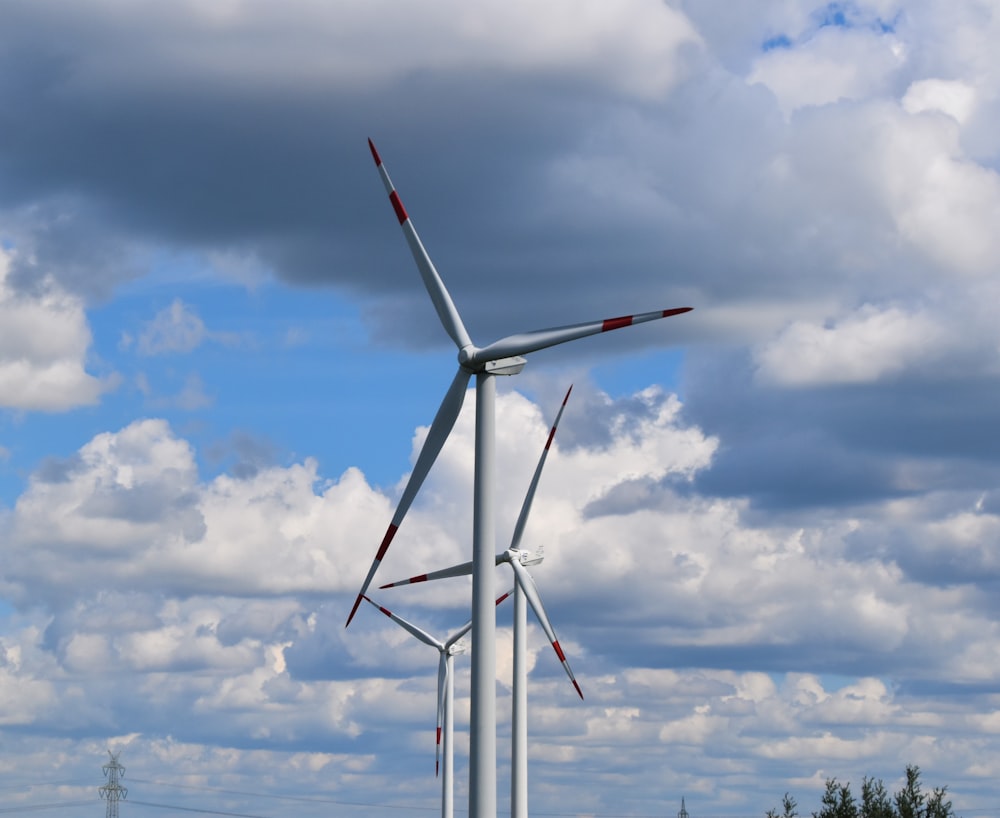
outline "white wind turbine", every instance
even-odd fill
[[[472,640],[479,646],[495,644],[494,577],[495,546],[494,513],[495,431],[495,375],[516,375],[526,363],[522,355],[573,340],[690,311],[690,307],[675,308],[511,335],[481,348],[474,345],[449,294],[428,255],[388,175],[374,144],[369,140],[370,150],[410,249],[441,322],[458,349],[458,370],[434,419],[395,512],[345,624],[351,622],[406,513],[454,425],[462,406],[470,377],[476,374],[476,404],[473,526]],[[479,649],[473,655],[471,684],[469,818],[487,818],[496,814],[496,773],[495,650]]]
[[[519,548],[542,471],[571,391],[572,385],[566,394],[555,419],[536,467],[515,526],[510,547],[495,558],[496,564],[506,563],[510,565],[515,577],[514,596],[511,755],[511,818],[528,818],[527,787],[528,765],[527,722],[526,599],[530,605],[581,699],[583,695],[561,647],[526,566],[540,563],[543,558],[540,550],[533,554]],[[473,563],[467,563],[380,586],[383,589],[473,573]]]
[[[471,619],[442,642],[391,611],[379,605],[366,595],[362,597],[421,642],[438,650],[439,658],[437,693],[436,751],[435,768],[436,775],[440,772],[442,783],[442,818],[454,818],[454,795],[453,780],[454,756],[454,656],[465,651],[460,641],[472,627]],[[497,606],[508,596],[509,592],[496,599]],[[440,764],[443,743],[443,770]]]

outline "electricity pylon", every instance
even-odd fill
[[[106,818],[119,818],[118,801],[127,798],[127,788],[120,785],[119,779],[124,776],[124,767],[118,761],[119,753],[112,753],[109,749],[110,762],[104,765],[102,769],[109,782],[99,788],[101,798],[107,800]]]

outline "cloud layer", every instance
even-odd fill
[[[660,815],[686,799],[693,816],[761,814],[791,790],[807,812],[825,777],[884,776],[891,789],[906,762],[920,764],[932,785],[948,784],[962,815],[985,813],[999,769],[996,627],[1000,385],[998,303],[1000,13],[979,0],[593,2],[388,4],[223,2],[171,4],[6,2],[0,46],[0,400],[8,412],[0,599],[0,778],[28,805],[32,777],[53,783],[52,801],[90,798],[105,745],[125,746],[138,800],[265,814],[432,808],[433,655],[374,615],[345,633],[341,624],[406,476],[375,480],[367,460],[332,467],[317,456],[321,434],[375,458],[397,438],[382,429],[387,412],[420,418],[403,431],[418,451],[440,387],[405,355],[449,352],[363,144],[373,137],[476,342],[527,329],[684,304],[693,314],[540,355],[499,401],[499,542],[508,537],[551,413],[573,372],[578,381],[527,537],[546,551],[535,576],[587,697],[578,703],[539,632],[532,632],[532,808],[548,813]],[[470,401],[382,570],[385,581],[466,558],[473,429]],[[465,620],[469,587],[459,582],[393,596],[408,617],[442,633]],[[258,329],[285,293],[320,287],[350,305],[350,319]],[[367,404],[350,423],[269,411],[279,390],[289,406]],[[307,426],[309,448],[287,452],[274,442],[288,425]],[[321,799],[260,806],[241,791]],[[468,704],[467,664],[459,662],[459,733]],[[656,352],[667,344],[684,349],[680,365]],[[594,383],[595,365],[625,386]],[[315,337],[337,338],[319,362]],[[365,376],[350,369],[363,346]]]

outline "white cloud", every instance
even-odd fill
[[[179,299],[175,299],[170,306],[158,312],[154,318],[144,326],[138,337],[137,348],[140,353],[146,355],[156,355],[172,353],[188,353],[197,348],[206,338],[207,332],[203,321],[194,311]]]
[[[821,29],[816,36],[795,47],[771,49],[756,60],[746,81],[765,85],[775,94],[784,113],[789,116],[797,109],[807,106],[818,106],[845,100],[866,99],[884,94],[890,89],[894,73],[905,63],[905,48],[894,36],[871,30],[848,29],[832,26]]]
[[[154,25],[159,36],[143,40],[144,60],[137,63],[129,48],[91,52],[76,76],[82,87],[123,87],[168,75],[230,78],[233,65],[243,65],[240,74],[244,83],[285,86],[289,83],[368,84],[389,82],[418,69],[447,72],[491,69],[521,74],[585,75],[590,81],[642,97],[659,97],[675,84],[681,72],[678,48],[699,42],[697,34],[682,12],[654,0],[630,0],[610,6],[597,0],[552,2],[542,8],[525,0],[510,2],[489,1],[472,6],[457,2],[440,2],[417,9],[381,2],[364,4],[336,4],[322,8],[305,2],[283,7],[280,13],[258,2],[229,6],[230,14],[206,15],[179,6],[152,15],[124,15],[115,9],[119,27]]]
[[[909,313],[897,308],[880,309],[867,305],[836,322],[826,325],[798,321],[791,324],[774,339],[758,348],[755,354],[758,377],[777,385],[797,387],[844,383],[868,383],[903,372],[908,369],[936,362],[943,354],[942,345],[947,331],[927,313]]]
[[[86,372],[87,354],[92,340],[82,302],[65,291],[51,278],[42,279],[31,291],[15,291],[10,282],[11,262],[17,251],[0,249],[0,323],[4,328],[0,344],[0,405],[15,409],[55,412],[97,403],[101,395],[115,384],[114,376],[102,380]]]
[[[852,538],[867,531],[880,540],[881,519],[813,519],[807,528],[750,527],[740,518],[745,505],[684,493],[691,476],[709,466],[719,443],[683,423],[679,400],[653,388],[617,403],[578,386],[562,421],[565,440],[556,436],[524,545],[546,544],[546,559],[532,570],[587,698],[577,701],[539,628],[530,632],[533,775],[555,787],[567,758],[639,789],[664,751],[675,757],[668,785],[748,809],[781,793],[745,787],[778,759],[802,781],[812,781],[818,770],[856,781],[880,758],[942,762],[922,741],[972,733],[980,743],[996,733],[990,722],[955,722],[951,703],[903,693],[891,680],[978,681],[994,674],[1000,661],[975,592],[929,587],[894,566],[851,552]],[[15,689],[19,724],[66,723],[113,733],[124,720],[143,736],[129,746],[138,759],[155,750],[175,775],[227,753],[233,776],[253,776],[254,757],[228,747],[236,738],[297,751],[299,744],[348,740],[372,750],[357,769],[331,775],[338,792],[376,791],[386,769],[377,749],[387,744],[413,754],[431,753],[436,657],[393,624],[365,614],[345,633],[342,619],[393,504],[353,470],[325,483],[313,462],[262,470],[252,479],[200,478],[191,446],[161,421],[147,420],[96,437],[65,464],[49,464],[33,480],[6,521],[5,584],[26,607],[43,604],[46,627],[9,632],[1,639],[0,686]],[[467,554],[472,418],[466,411],[406,521],[378,579],[444,566]],[[499,545],[509,534],[554,408],[542,409],[515,392],[498,396]],[[404,590],[382,601],[432,631],[447,632],[466,615],[468,586],[461,582],[420,595]],[[918,541],[933,535],[973,542],[1000,524],[981,510],[976,520],[930,518],[915,505],[897,507],[893,523]],[[953,751],[948,771],[1000,763],[1000,745]],[[587,442],[584,428],[604,399],[610,437]],[[459,731],[466,725],[468,663],[458,660]],[[329,769],[337,756],[304,754],[301,770]],[[834,670],[843,661],[839,684],[801,668],[818,665]],[[163,737],[212,735],[216,748]],[[877,657],[886,675],[851,674]],[[621,488],[644,483],[644,501],[637,506]],[[733,670],[711,667],[729,653]],[[114,710],[100,705],[108,696],[114,678]],[[501,627],[498,648],[506,650],[509,631]],[[508,664],[501,655],[500,680],[507,685]],[[714,752],[726,745],[725,764]]]
[[[976,90],[965,82],[957,80],[925,79],[913,83],[908,89],[902,100],[903,107],[908,113],[915,114],[927,111],[936,111],[944,113],[952,117],[960,124],[964,124],[973,113],[976,102]]]
[[[661,811],[663,792],[697,793],[708,811],[760,815],[791,788],[807,812],[828,774],[858,784],[862,774],[895,775],[910,760],[969,805],[1000,771],[996,693],[987,692],[1000,667],[991,585],[998,574],[989,409],[1000,339],[994,318],[998,204],[996,15],[980,3],[886,2],[843,5],[856,27],[816,26],[824,3],[715,4],[714,40],[668,4],[439,4],[428,10],[238,3],[140,9],[113,1],[79,8],[79,43],[117,44],[80,53],[57,96],[103,92],[169,90],[179,75],[185,88],[259,90],[313,89],[365,99],[363,115],[409,141],[431,162],[433,129],[458,120],[448,107],[457,76],[512,91],[506,115],[538,155],[478,146],[509,182],[477,175],[478,204],[524,202],[513,226],[556,237],[550,254],[591,268],[503,282],[520,307],[643,293],[693,295],[692,332],[744,346],[740,367],[714,369],[704,347],[690,349],[690,402],[650,389],[617,401],[584,390],[572,398],[524,544],[547,546],[535,577],[588,699],[578,704],[540,631],[532,627],[532,737],[540,812],[576,808],[577,797],[595,814],[612,811],[599,794],[629,792],[641,813]],[[434,784],[402,768],[433,753],[434,654],[378,617],[362,616],[347,634],[342,621],[395,502],[353,468],[330,480],[314,460],[258,470],[251,479],[201,474],[191,445],[162,421],[145,420],[94,438],[70,459],[43,463],[4,519],[3,595],[22,606],[0,638],[0,718],[19,722],[4,746],[36,731],[20,762],[48,781],[62,778],[50,757],[102,756],[105,738],[143,732],[128,745],[139,765],[252,789],[279,768],[289,788],[351,800],[383,791],[407,803],[434,804]],[[903,498],[777,515],[739,498],[698,493],[720,460],[746,446],[750,481],[763,483],[802,434],[849,447],[892,475]],[[379,578],[392,579],[465,559],[471,525],[472,400],[391,550]],[[506,544],[552,412],[514,393],[500,395],[498,547]],[[196,310],[179,299],[140,333],[121,334],[122,348],[157,354],[240,340],[210,332]],[[392,597],[402,612],[442,633],[465,619],[467,582]],[[236,254],[206,251],[212,274],[253,284],[268,266],[250,245]],[[54,332],[25,340],[82,355],[90,340],[76,307]],[[837,468],[834,445],[804,455],[780,490]],[[253,106],[247,156],[279,155],[276,132]],[[155,210],[124,207],[156,197],[135,195],[117,205],[160,235],[179,235]],[[823,415],[824,395],[873,394],[855,414]],[[517,119],[518,86],[561,88]],[[352,224],[331,238],[340,268],[354,265]],[[893,379],[930,382],[901,412]],[[988,421],[969,432],[971,456],[951,444],[977,408]],[[935,377],[981,378],[955,398]],[[194,378],[177,399],[202,407],[205,391]],[[459,663],[459,714],[468,708],[468,662]],[[963,420],[941,436],[925,432],[940,414]],[[791,47],[760,53],[766,34],[788,34]],[[789,430],[795,403],[817,417]],[[392,282],[399,316],[418,313]],[[711,47],[746,40],[740,60]],[[615,272],[633,265],[653,272],[640,282]],[[114,199],[127,184],[118,178],[95,194]],[[505,681],[508,630],[501,629],[499,671]],[[91,736],[87,743],[38,737],[69,732]],[[235,129],[197,132],[230,145]],[[892,33],[874,33],[873,14],[896,25]],[[466,145],[483,136],[472,126],[454,135]],[[471,264],[466,288],[491,279]],[[234,218],[221,229],[259,233]],[[425,122],[416,102],[439,101]]]

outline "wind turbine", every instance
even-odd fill
[[[513,650],[511,782],[511,818],[527,818],[527,776],[528,772],[527,723],[526,600],[533,610],[579,696],[583,700],[583,695],[552,627],[527,566],[540,563],[543,558],[540,551],[533,554],[520,549],[520,544],[545,462],[572,389],[571,385],[559,409],[536,467],[515,526],[510,547],[495,558],[496,564],[506,563],[510,565],[515,577],[514,597]],[[384,585],[383,589],[451,577],[469,575],[473,569],[473,562],[467,563]]]
[[[495,538],[494,525],[495,420],[496,375],[514,375],[523,370],[525,354],[573,340],[690,311],[688,306],[516,334],[506,337],[481,348],[474,345],[451,298],[422,243],[392,183],[372,140],[368,139],[370,150],[392,205],[440,321],[458,349],[458,370],[434,419],[395,512],[345,624],[351,622],[406,513],[454,425],[462,406],[470,376],[476,375],[475,460],[473,502],[473,546],[472,639],[479,646],[495,644],[494,575]],[[471,688],[469,818],[487,818],[496,813],[496,772],[495,651],[481,648],[473,654]]]
[[[442,818],[453,818],[454,810],[453,777],[454,759],[453,723],[454,681],[454,656],[465,651],[460,641],[472,627],[471,620],[449,636],[443,642],[389,610],[379,605],[366,595],[363,598],[417,639],[427,645],[439,650],[439,667],[438,672],[435,774],[441,773],[442,785]],[[442,772],[440,762],[442,746],[442,732],[444,763]],[[510,592],[495,600],[497,605],[504,601]]]

